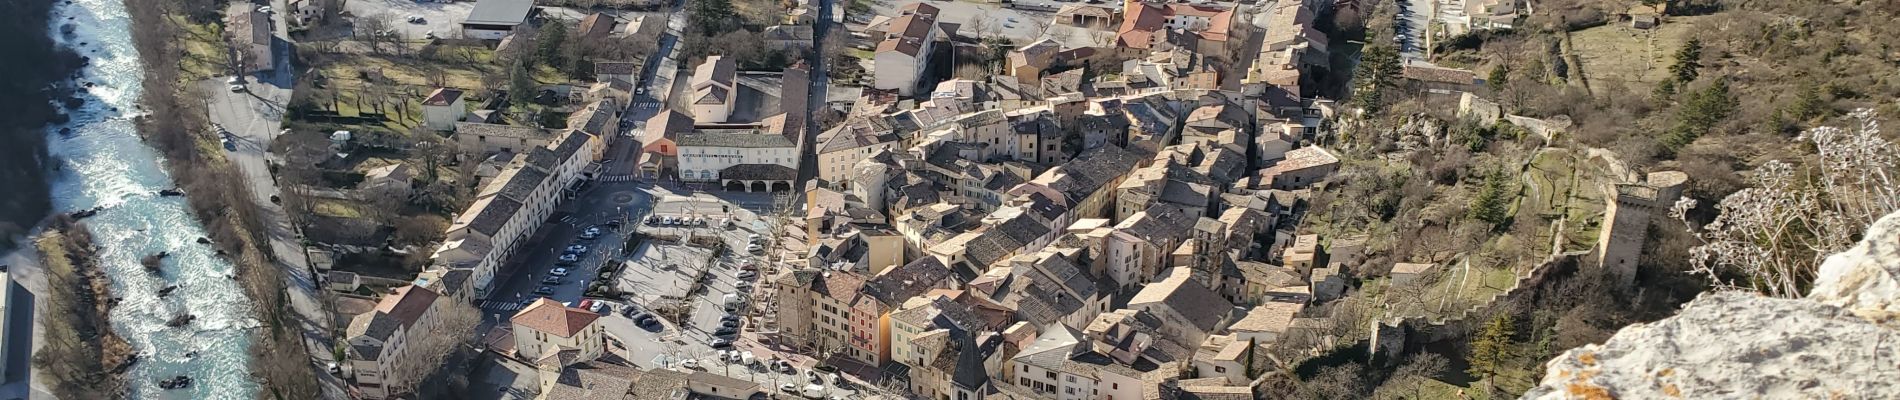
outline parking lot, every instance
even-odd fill
[[[507,319],[526,302],[542,296],[567,303],[579,301],[590,283],[598,277],[602,267],[617,260],[628,233],[632,231],[633,220],[618,228],[608,226],[612,222],[645,214],[650,207],[652,195],[634,183],[599,183],[560,205],[551,221],[540,228],[535,237],[522,247],[515,259],[498,273],[497,284],[480,307],[493,322]],[[586,246],[587,250],[566,261],[561,260],[568,247],[574,245]],[[594,239],[581,239],[581,234],[589,227],[598,227],[601,235]],[[563,276],[555,276],[554,268],[564,268]],[[551,278],[559,283],[545,283]]]
[[[361,21],[365,19],[381,19],[389,29],[395,30],[399,37],[409,40],[422,40],[429,31],[443,38],[460,38],[459,23],[466,18],[474,6],[475,2],[455,2],[451,3],[423,2],[408,0],[353,0],[345,3],[344,10],[357,19],[356,26],[363,26]],[[409,17],[420,17],[422,22],[416,23],[408,22]]]

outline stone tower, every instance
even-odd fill
[[[1600,266],[1607,269],[1615,276],[1619,285],[1627,287],[1633,283],[1637,270],[1638,258],[1646,241],[1651,218],[1666,215],[1670,207],[1675,203],[1688,179],[1687,174],[1676,171],[1662,171],[1649,174],[1645,183],[1616,184],[1605,187],[1605,217],[1600,231],[1595,255]]]

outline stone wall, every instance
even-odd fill
[[[1536,288],[1555,272],[1576,268],[1589,252],[1576,251],[1552,255],[1515,280],[1510,288],[1492,296],[1489,300],[1465,310],[1450,318],[1442,316],[1435,317],[1417,316],[1376,320],[1371,330],[1371,353],[1375,360],[1391,360],[1397,355],[1402,354],[1407,346],[1437,342],[1467,335],[1485,323],[1492,310],[1502,304],[1517,301],[1522,296]]]

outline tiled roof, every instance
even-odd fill
[[[615,400],[625,399],[633,388],[635,380],[643,374],[636,368],[599,362],[588,362],[571,365],[561,370],[552,389],[543,398],[549,400],[592,400],[596,399]]]
[[[489,199],[486,207],[482,207],[468,225],[469,229],[483,234],[488,237],[494,237],[498,235],[501,228],[516,214],[523,204],[507,197],[494,197]]]
[[[1271,332],[1276,333],[1285,332],[1291,325],[1295,315],[1305,308],[1301,303],[1274,302],[1265,302],[1248,311],[1246,315],[1228,327],[1229,331],[1240,332]]]
[[[953,277],[950,269],[939,261],[937,257],[921,257],[916,260],[895,268],[888,269],[869,279],[863,287],[863,292],[889,307],[893,307],[913,297],[921,295],[935,288],[953,286]]]
[[[565,338],[571,337],[585,329],[599,319],[600,315],[583,309],[567,307],[558,302],[546,298],[542,298],[534,302],[516,314],[510,321],[526,328]]]
[[[822,280],[816,280],[812,288],[813,291],[834,299],[847,300],[858,294],[865,283],[865,279],[862,275],[845,271],[822,271]]]
[[[699,130],[682,135],[678,141],[680,147],[724,147],[747,148],[791,148],[795,145],[782,135],[747,132],[739,132],[704,130]]]
[[[603,13],[593,13],[583,18],[579,26],[578,35],[585,37],[604,37],[611,34],[616,22],[614,18]]]
[[[722,179],[751,180],[791,180],[796,179],[797,171],[791,168],[776,164],[739,164],[720,170],[719,174]]]
[[[462,122],[455,125],[457,135],[478,135],[493,138],[499,137],[537,139],[545,138],[549,133],[539,128],[526,126],[478,123]]]
[[[632,75],[639,68],[639,64],[634,62],[619,62],[598,62],[593,64],[593,67],[595,75]]]
[[[451,104],[460,99],[464,92],[458,89],[442,88],[438,88],[431,93],[427,99],[425,99],[422,105],[427,106],[446,106]]]

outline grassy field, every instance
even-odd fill
[[[1585,249],[1594,243],[1597,233],[1595,221],[1600,220],[1604,207],[1598,183],[1614,180],[1593,163],[1581,158],[1574,152],[1564,149],[1548,149],[1535,156],[1526,178],[1536,189],[1526,191],[1524,209],[1530,210],[1551,221],[1563,220],[1564,251]],[[1551,241],[1550,232],[1538,236],[1537,248],[1549,250]]]
[[[180,27],[183,41],[179,46],[185,53],[181,59],[182,79],[191,82],[228,74],[224,67],[229,56],[225,52],[227,48],[222,38],[221,26],[214,23],[192,24],[183,16],[173,16],[174,23]]]
[[[372,99],[384,99],[384,113],[390,118],[377,126],[359,126],[354,129],[373,129],[399,133],[407,131],[421,124],[420,101],[437,86],[432,81],[438,80],[447,87],[477,89],[484,87],[483,77],[500,72],[501,66],[494,64],[494,52],[484,47],[474,46],[440,47],[421,56],[404,58],[385,55],[358,55],[338,56],[316,67],[328,81],[327,86],[336,89],[336,110],[340,116],[354,117],[366,112],[375,112]],[[391,95],[407,103],[406,116],[391,110],[400,106],[388,103]],[[547,83],[559,77],[551,71],[537,71],[537,79]],[[364,78],[380,74],[385,81],[373,82]],[[376,87],[383,92],[369,91],[369,87]]]
[[[1660,27],[1652,30],[1640,30],[1629,28],[1627,24],[1608,24],[1571,33],[1571,42],[1582,64],[1579,69],[1589,84],[1592,93],[1604,94],[1633,89],[1639,93],[1647,93],[1653,86],[1667,77],[1668,66],[1673,62],[1673,56],[1690,32],[1696,29],[1700,17],[1688,16],[1684,17],[1672,17]]]

